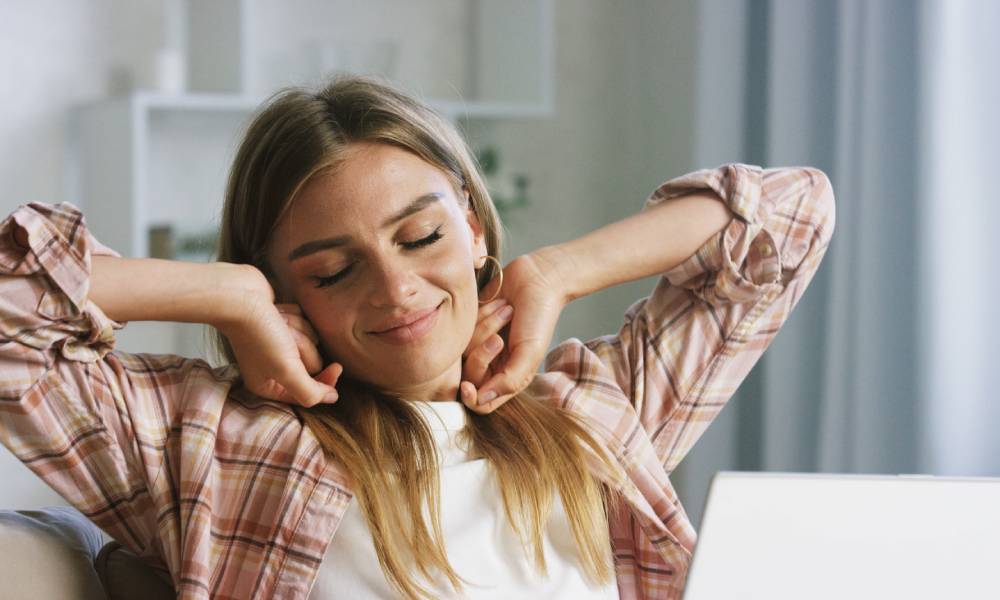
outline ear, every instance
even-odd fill
[[[465,197],[465,212],[467,222],[470,228],[471,236],[471,248],[477,268],[480,266],[478,263],[480,257],[488,254],[485,238],[485,233],[478,217],[473,209],[470,194],[467,188],[463,187],[462,190]]]

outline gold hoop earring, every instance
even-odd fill
[[[494,261],[497,266],[499,274],[499,284],[496,292],[487,300],[480,300],[478,304],[482,305],[490,302],[497,297],[502,289],[503,283],[503,267],[499,260],[494,257],[489,255],[486,255],[479,258],[481,258]],[[485,267],[486,260],[484,260],[483,265],[480,269]]]

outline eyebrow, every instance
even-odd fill
[[[317,252],[346,245],[352,240],[351,236],[340,236],[310,241],[297,247],[288,254],[288,261],[290,262]],[[420,196],[400,211],[383,222],[380,228],[385,229],[424,209],[433,203],[437,202],[444,196],[439,191]]]

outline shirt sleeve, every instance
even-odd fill
[[[157,546],[157,521],[177,498],[176,484],[168,474],[172,431],[178,426],[183,390],[209,369],[203,362],[167,355],[133,355],[114,351],[114,332],[125,324],[110,319],[88,298],[91,258],[95,255],[119,255],[98,242],[87,230],[82,213],[71,204],[49,205],[36,203],[20,207],[0,224],[0,442],[72,505],[114,537],[143,557],[155,561],[164,551]],[[27,248],[21,245],[14,233],[27,233]]]
[[[673,470],[724,406],[778,332],[813,277],[828,247],[835,223],[834,200],[831,183],[821,170],[806,167],[763,170],[756,166],[733,164],[691,173],[663,183],[645,202],[644,210],[676,197],[700,191],[713,191],[734,215],[729,224],[684,261],[661,276],[651,295],[632,304],[618,333],[588,341],[568,340],[549,353],[545,370],[572,371],[574,379],[606,397],[605,405],[620,394],[628,399],[667,473]]]

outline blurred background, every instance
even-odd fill
[[[769,166],[812,165],[829,174],[837,197],[838,227],[826,260],[792,317],[723,413],[672,477],[696,524],[712,474],[721,469],[1000,476],[1000,404],[993,399],[1000,371],[989,362],[1000,353],[994,307],[1000,272],[992,227],[1000,209],[993,179],[1000,128],[1000,2],[991,0],[367,0],[6,0],[0,6],[0,182],[0,208],[5,216],[21,203],[70,201],[82,208],[95,236],[124,255],[209,261],[226,172],[246,120],[261,101],[285,84],[314,83],[340,71],[384,76],[426,100],[459,125],[480,157],[509,232],[506,260],[544,244],[568,239],[635,212],[658,183],[692,170],[737,161]],[[566,309],[555,340],[617,332],[625,308],[653,288],[647,279],[581,299]],[[202,331],[188,326],[133,322],[118,336],[123,350],[204,354]],[[5,451],[0,454],[0,508],[28,508],[61,502]]]

